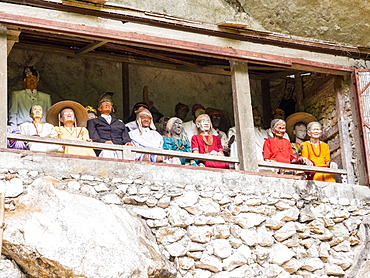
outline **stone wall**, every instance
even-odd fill
[[[368,239],[365,232],[368,227],[367,221],[370,211],[370,191],[367,187],[354,185],[325,183],[282,178],[272,175],[261,175],[229,170],[208,170],[191,167],[164,166],[159,164],[134,162],[122,162],[94,159],[85,160],[68,158],[61,155],[37,155],[28,153],[0,153],[1,180],[5,181],[7,189],[6,210],[16,210],[14,200],[23,193],[36,178],[47,177],[64,190],[96,198],[105,203],[129,208],[146,221],[156,238],[162,252],[178,269],[179,277],[218,277],[342,277],[355,271],[355,277],[365,277],[363,273],[366,265]]]

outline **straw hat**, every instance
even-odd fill
[[[295,136],[293,133],[294,127],[296,123],[301,122],[305,123],[307,125],[306,126],[311,122],[316,122],[317,120],[314,116],[308,113],[304,112],[296,112],[298,113],[291,114],[286,120],[286,132],[288,133],[289,137],[291,140],[295,138]]]
[[[55,126],[59,126],[59,113],[65,108],[70,108],[74,111],[76,119],[77,125],[79,127],[86,127],[88,116],[86,109],[80,104],[74,101],[70,101],[66,100],[68,101],[62,101],[58,102],[51,106],[47,113],[46,117],[46,121],[51,124]]]

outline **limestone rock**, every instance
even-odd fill
[[[176,271],[160,252],[156,242],[151,233],[141,220],[131,215],[128,210],[114,205],[107,205],[98,200],[57,190],[47,181],[38,178],[32,185],[28,187],[27,192],[16,200],[16,210],[5,215],[8,226],[4,233],[4,243],[3,250],[5,254],[23,268],[26,273],[32,277],[75,277],[72,275],[81,275],[94,278],[128,277],[136,273],[141,273],[150,277],[176,277]]]
[[[234,253],[223,261],[224,269],[228,271],[230,271],[238,267],[239,266],[246,264],[250,259],[251,255],[251,251],[249,247],[245,245],[241,245],[239,248],[234,251]]]
[[[325,224],[323,220],[321,219],[317,219],[311,222],[307,225],[311,232],[318,234],[324,234],[325,230]]]
[[[272,246],[269,257],[269,262],[270,262],[274,264],[281,265],[289,260],[296,254],[286,246],[280,243],[277,243]]]
[[[10,181],[6,181],[5,184],[5,197],[16,197],[23,193],[23,182],[21,179],[17,178],[12,178]],[[0,181],[1,182],[3,183],[3,181]]]
[[[307,258],[309,259],[304,259],[302,262],[302,266],[301,268],[309,271],[312,272],[316,270],[320,269],[324,267],[324,263],[318,258]]]
[[[164,244],[172,243],[178,241],[182,239],[186,233],[186,232],[184,229],[178,228],[165,227],[158,229],[158,231],[156,233],[156,237],[158,242]]]
[[[213,246],[214,250],[214,255],[215,255],[220,258],[226,258],[230,256],[232,252],[232,248],[228,240],[226,239],[216,239],[211,242]]]
[[[208,270],[216,273],[222,271],[221,264],[221,260],[218,258],[214,256],[210,256],[203,254],[200,260],[200,261],[195,263],[195,266],[199,268]]]
[[[247,229],[260,225],[264,220],[265,222],[266,217],[258,214],[252,213],[242,213],[235,217],[235,223],[240,225],[242,228]]]
[[[13,261],[2,258],[1,257],[0,264],[0,278],[26,278],[26,277],[17,266]]]
[[[182,209],[178,206],[175,204],[171,204],[169,210],[168,219],[172,226],[177,227],[186,227],[191,224],[194,223],[194,217],[189,214],[186,210]]]
[[[189,226],[188,229],[188,234],[191,240],[195,242],[204,243],[209,242],[212,235],[213,235],[212,230],[212,228],[208,226]]]
[[[295,234],[296,234],[296,228],[295,223],[291,222],[287,222],[283,227],[276,231],[274,235],[275,239],[279,241],[280,242],[285,240],[286,239],[287,239]]]

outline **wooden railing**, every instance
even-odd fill
[[[82,141],[80,140],[72,140],[52,138],[32,136],[8,133],[7,138],[11,140],[17,140],[21,141],[42,143],[68,146],[85,147],[103,150],[111,150],[116,151],[120,154],[119,158],[127,160],[135,160],[136,153],[150,154],[163,156],[184,158],[197,160],[221,162],[233,164],[239,164],[239,159],[232,157],[221,156],[205,154],[158,149],[129,146]],[[347,171],[344,169],[335,169],[323,167],[301,165],[297,164],[290,164],[274,162],[258,161],[258,167],[277,169],[282,169],[290,171],[296,171],[328,173],[333,174],[342,175],[343,182],[346,182]]]

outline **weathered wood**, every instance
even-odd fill
[[[84,54],[89,52],[107,43],[109,41],[105,40],[102,40],[104,41],[99,41],[89,44],[84,47],[80,49],[75,51],[75,54],[76,56]]]
[[[296,73],[295,76],[295,87],[294,91],[296,99],[296,111],[299,112],[304,111],[303,101],[304,97],[303,91],[303,87],[301,73]]]
[[[324,98],[327,94],[328,91],[332,91],[333,90],[334,82],[334,78],[330,76],[329,76],[319,80],[318,79],[316,83],[315,81],[315,85],[310,88],[306,89],[305,90],[304,92],[306,97],[303,101],[303,103],[305,107],[312,106],[319,99]]]
[[[326,142],[327,141],[331,139],[336,136],[339,132],[339,129],[338,124],[332,127],[329,127],[323,130],[323,134],[321,140]]]
[[[341,148],[341,143],[339,137],[336,137],[335,139],[328,142],[329,148],[331,153]]]
[[[125,119],[125,120],[129,118],[131,112],[130,101],[129,79],[129,64],[127,63],[122,63],[122,80],[123,100],[122,108],[123,106],[123,119]]]
[[[7,117],[8,119],[7,110],[8,112],[7,103],[7,97],[8,91],[7,84],[7,58],[8,54],[7,33],[7,27],[3,25],[0,25],[0,148],[6,148],[7,144],[6,136],[7,130]]]
[[[261,82],[262,99],[263,111],[262,110],[263,118],[263,124],[268,127],[270,127],[270,121],[272,109],[271,104],[270,87],[269,80],[267,80],[263,79]]]
[[[18,30],[9,30],[8,28],[7,35],[8,33],[7,38],[8,39],[7,46],[7,52],[8,56],[13,47],[15,43],[19,42],[19,34],[22,33]]]
[[[266,167],[278,169],[282,169],[299,171],[312,172],[328,173],[335,174],[348,174],[346,169],[334,169],[325,167],[311,166],[302,165],[296,164],[288,164],[284,163],[272,162],[261,161],[257,164],[261,167]]]
[[[124,43],[128,45],[136,45],[145,46],[150,48],[171,50],[180,53],[198,53],[215,57],[227,59],[236,59],[247,60],[265,64],[280,65],[295,68],[300,65],[305,70],[309,70],[319,72],[322,70],[327,71],[334,71],[338,74],[349,74],[354,69],[342,65],[325,63],[298,58],[278,56],[278,55],[249,51],[241,49],[232,48],[225,45],[221,46],[209,44],[209,38],[205,36],[201,42],[194,42],[169,38],[163,38],[163,31],[158,31],[155,36],[142,34],[133,32],[106,29],[92,26],[85,26],[78,24],[69,23],[50,20],[33,18],[24,16],[1,13],[0,22],[1,23],[17,26],[28,29],[34,29],[41,30],[53,33],[64,33],[72,36],[92,38],[96,40],[105,39],[119,43]],[[192,37],[192,33],[182,33],[183,37],[188,39]]]
[[[7,136],[9,139],[26,141],[29,142],[37,142],[41,143],[62,145],[69,146],[87,147],[89,148],[107,150],[116,150],[127,154],[128,151],[142,153],[184,158],[201,160],[205,160],[221,162],[230,163],[237,163],[240,161],[236,158],[204,154],[176,151],[157,149],[120,145],[99,143],[93,142],[89,142],[77,140],[73,140],[53,138],[42,137],[8,133]]]
[[[347,179],[348,183],[353,184],[355,183],[355,178],[353,166],[351,162],[352,155],[350,138],[349,131],[349,126],[347,112],[345,108],[346,106],[344,92],[342,83],[343,79],[340,77],[335,77],[334,88],[336,95],[336,107],[338,119],[338,125],[340,141],[341,153],[342,159],[342,163],[343,167],[347,170]]]
[[[238,148],[238,155],[240,162],[240,170],[257,171],[258,168],[257,163],[255,143],[254,127],[252,109],[251,94],[248,70],[248,66],[246,63],[233,60],[230,60],[232,75],[232,82],[233,102],[236,132],[236,140]]]

